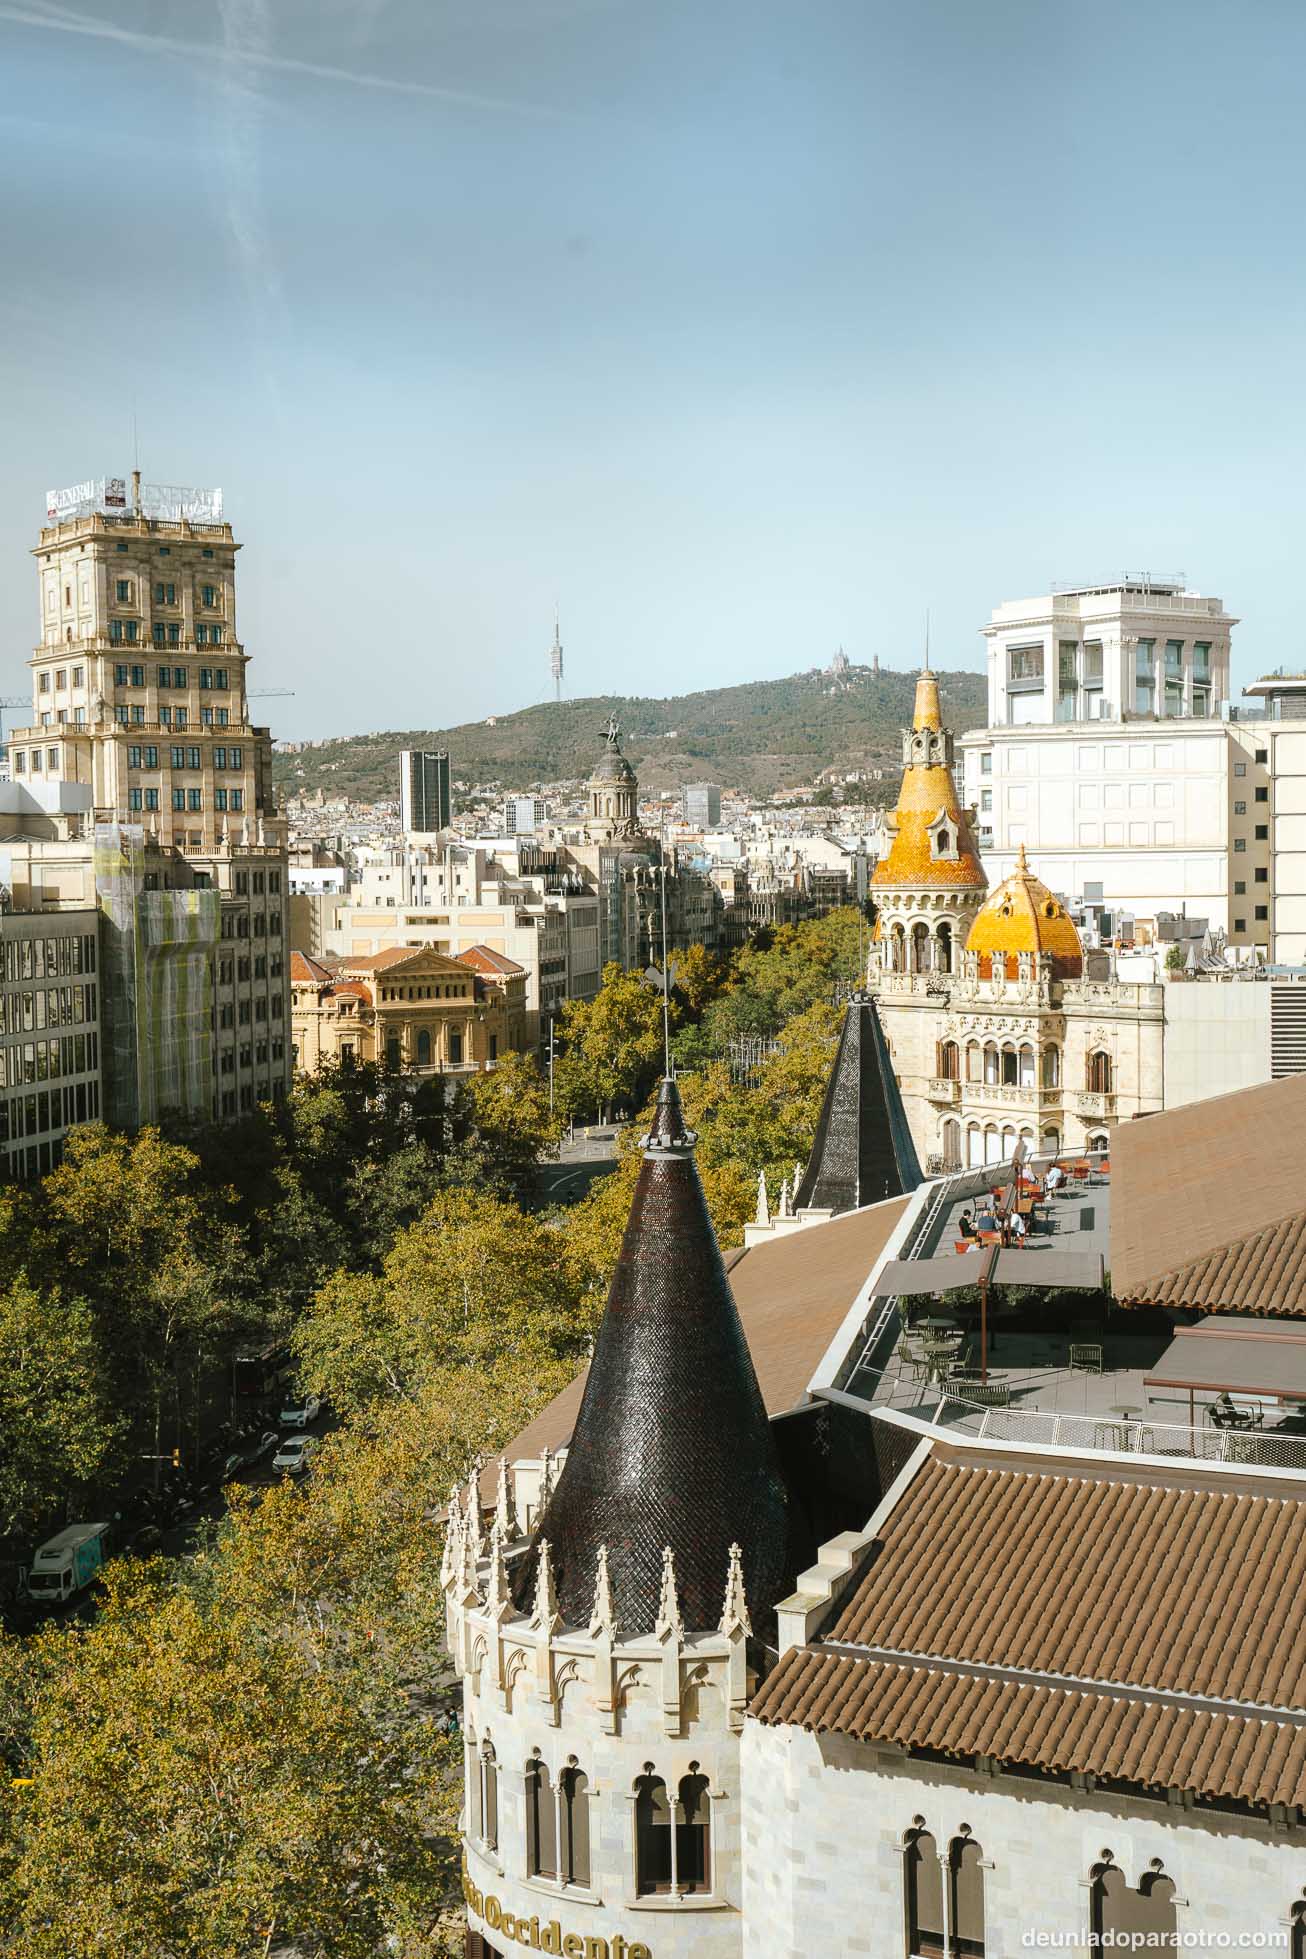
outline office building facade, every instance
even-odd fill
[[[447,751],[402,750],[400,756],[400,828],[407,834],[429,834],[448,829],[451,819],[450,761]]]

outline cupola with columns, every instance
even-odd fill
[[[967,813],[960,804],[953,778],[953,736],[942,724],[938,680],[927,666],[917,681],[912,728],[903,734],[904,771],[896,808],[883,819],[888,845],[873,874],[871,884],[878,915],[870,962],[870,972],[950,973],[959,970],[959,953],[988,887]]]

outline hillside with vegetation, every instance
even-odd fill
[[[396,796],[396,754],[404,747],[447,748],[456,780],[472,785],[492,783],[508,791],[586,778],[600,747],[600,730],[613,713],[623,728],[624,746],[646,792],[672,789],[701,778],[759,795],[810,782],[824,770],[886,770],[886,784],[895,784],[901,760],[900,729],[910,721],[916,674],[851,666],[840,676],[821,670],[668,698],[600,696],[539,705],[450,728],[414,728],[320,741],[275,757],[274,777],[283,794],[326,792],[366,803]],[[956,734],[983,723],[986,683],[979,673],[952,671],[939,675],[945,715]]]

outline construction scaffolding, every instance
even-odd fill
[[[94,869],[97,904],[102,915],[101,952],[105,1115],[112,1125],[129,1130],[157,1121],[165,1111],[209,1117],[213,1098],[213,961],[221,930],[220,893],[210,889],[145,889],[145,838],[140,826],[97,824],[94,839]]]

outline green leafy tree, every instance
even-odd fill
[[[592,1001],[566,1003],[559,1023],[563,1050],[555,1065],[555,1098],[560,1108],[574,1118],[643,1100],[661,1069],[663,1054],[663,996],[640,974],[627,972],[612,962],[604,968],[600,990]],[[678,1023],[679,1008],[672,1002],[672,1025]]]
[[[509,1354],[543,1370],[556,1361],[572,1362],[581,1354],[592,1327],[568,1275],[563,1235],[512,1205],[480,1192],[458,1189],[439,1192],[420,1220],[398,1235],[379,1275],[340,1273],[324,1287],[293,1339],[306,1383],[344,1412],[357,1412],[381,1399],[415,1397],[437,1368],[495,1369]]]
[[[18,1277],[0,1295],[0,1533],[30,1530],[59,1512],[80,1488],[103,1476],[114,1464],[125,1426],[115,1407],[108,1368],[92,1311],[82,1298],[65,1299],[57,1288],[42,1292]]]

